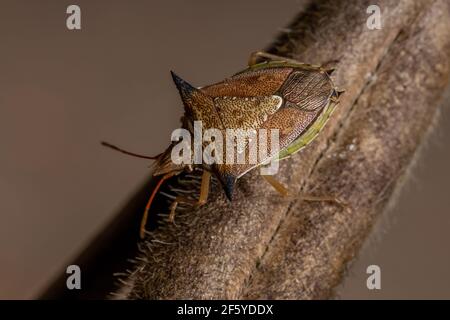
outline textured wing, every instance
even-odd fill
[[[192,92],[189,96],[184,99],[185,104],[189,107],[190,112],[194,121],[202,121],[202,124],[205,129],[212,128],[223,129],[224,125],[221,119],[223,118],[217,110],[215,103],[212,98],[206,95],[199,90],[197,90]]]
[[[237,74],[225,80],[215,84],[203,87],[200,90],[212,97],[221,97],[226,96],[245,97],[270,96],[274,94],[283,84],[288,76],[293,70],[292,68],[282,67],[272,68],[252,70]]]
[[[309,111],[315,111],[325,107],[334,91],[333,85],[328,75],[324,72],[313,71],[309,70],[297,69],[290,74],[281,88],[280,88],[279,93],[285,100],[286,106],[294,106]]]
[[[282,98],[273,94],[272,96],[246,97],[218,97],[214,98],[215,108],[223,124],[225,129],[257,129],[267,120],[269,116],[276,112],[282,104]]]

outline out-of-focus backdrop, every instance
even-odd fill
[[[100,1],[40,1],[2,0],[0,7],[0,298],[35,298],[53,279],[91,240],[106,224],[149,175],[148,162],[123,156],[101,147],[98,141],[106,140],[149,155],[158,153],[169,143],[171,131],[178,126],[182,107],[168,70],[173,70],[197,86],[217,81],[243,68],[250,52],[264,48],[299,11],[304,1],[295,0],[273,1],[208,1],[204,0]],[[449,171],[450,153],[445,141],[450,139],[450,99],[447,99],[439,125],[426,147],[396,205],[384,219],[366,249],[349,270],[347,280],[337,289],[342,298],[450,298],[450,258]],[[366,267],[372,264],[380,265],[382,273],[382,290],[369,291],[366,286]],[[72,3],[81,7],[81,30],[71,31],[66,28],[66,9]]]

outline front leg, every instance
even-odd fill
[[[210,186],[210,182],[211,174],[208,170],[203,170],[201,182],[200,193],[199,197],[196,201],[185,196],[177,196],[170,206],[170,211],[168,219],[171,223],[174,223],[175,216],[175,212],[177,207],[180,202],[191,204],[196,207],[203,206],[207,202]]]

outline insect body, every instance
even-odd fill
[[[168,149],[158,156],[146,158],[156,159],[153,175],[161,178],[152,193],[145,210],[141,226],[141,238],[145,233],[145,226],[150,206],[160,186],[166,180],[185,171],[190,171],[196,166],[202,166],[203,172],[200,194],[198,201],[177,196],[170,208],[172,218],[178,202],[190,202],[196,205],[202,205],[206,202],[211,174],[215,175],[220,182],[227,196],[231,201],[235,182],[244,174],[264,164],[269,158],[280,160],[286,158],[302,149],[314,139],[323,127],[338,103],[339,93],[329,76],[332,70],[300,63],[296,61],[258,52],[251,57],[248,68],[218,83],[199,88],[194,87],[172,72],[173,79],[178,89],[185,108],[185,113],[182,119],[183,127],[193,133],[194,121],[201,121],[205,129],[216,128],[221,131],[238,128],[259,130],[260,129],[279,129],[279,148],[276,153],[268,153],[266,159],[258,159],[257,163],[230,164],[226,163],[202,164],[175,164],[170,157],[175,144],[171,144]],[[271,176],[264,176],[268,182],[283,194],[287,194],[286,189]],[[255,62],[260,57],[272,60],[259,63]],[[104,144],[126,153],[131,153],[105,143]]]

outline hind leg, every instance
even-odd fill
[[[319,70],[331,74],[335,69],[334,65],[338,62],[338,60],[334,60],[326,62],[322,65],[314,65],[300,62],[294,59],[280,56],[273,54],[261,51],[257,51],[250,54],[248,62],[248,66],[250,67],[256,64],[260,63],[259,60],[261,58],[265,59],[268,61],[278,61],[290,63],[306,69],[313,70]]]
[[[349,207],[342,200],[335,196],[313,196],[304,194],[298,195],[292,195],[287,188],[283,185],[271,175],[263,175],[263,178],[278,192],[285,198],[300,199],[305,201],[318,202],[323,202],[321,201],[329,202],[333,202],[339,205],[345,209]]]
[[[248,65],[252,66],[260,62],[257,61],[261,58],[263,58],[269,61],[280,61],[295,64],[299,66],[304,66],[309,68],[313,68],[320,69],[321,67],[322,66],[308,64],[300,62],[294,59],[280,56],[273,54],[261,51],[258,51],[251,53],[249,58]]]

